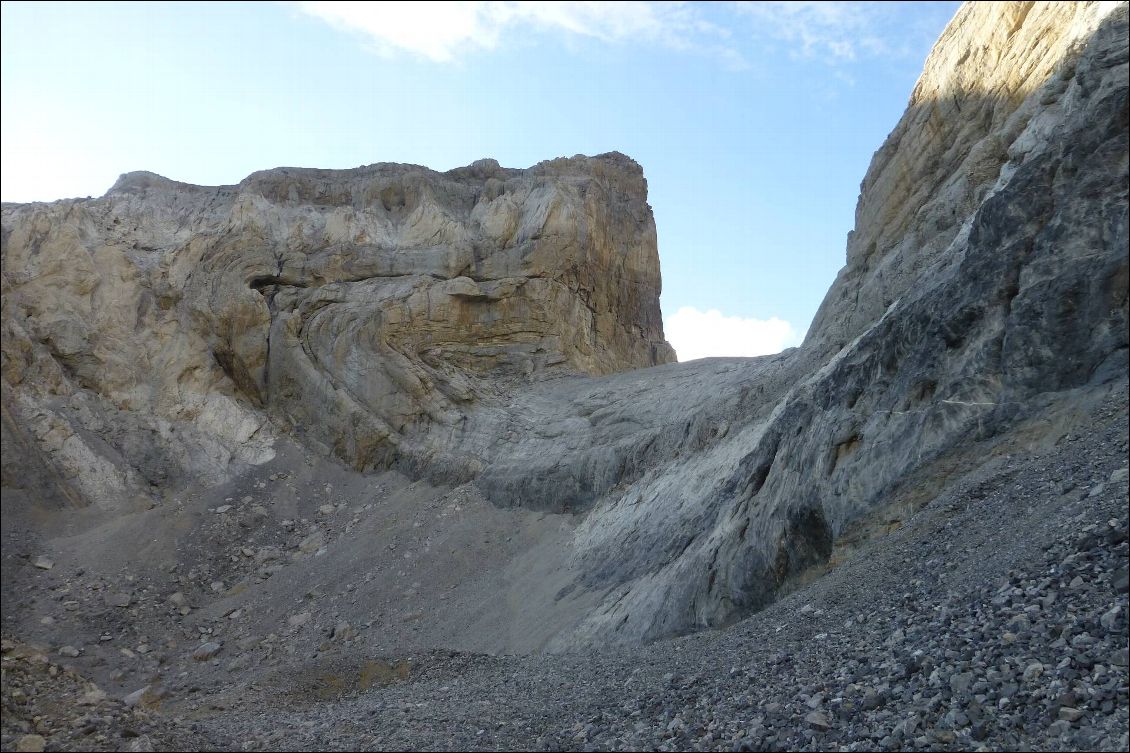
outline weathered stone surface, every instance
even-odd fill
[[[1077,53],[1101,19],[1116,4],[1092,2],[1050,3],[1017,2],[992,4],[967,3],[961,7],[936,44],[911,95],[907,111],[875,155],[862,182],[855,229],[848,236],[847,263],[825,299],[810,330],[809,342],[827,352],[841,348],[875,322],[896,300],[910,292],[932,267],[958,258],[973,212],[1012,175],[1030,152],[1038,151],[1068,112],[1077,105],[1078,88],[1067,92],[1076,77]]]
[[[396,465],[453,475],[473,473],[480,463],[463,434],[471,408],[505,407],[512,388],[567,373],[601,374],[672,361],[673,353],[662,337],[655,228],[640,167],[622,155],[552,160],[526,170],[503,169],[489,159],[441,175],[421,167],[384,164],[344,171],[280,169],[254,174],[237,186],[206,188],[182,184],[147,173],[128,173],[102,199],[4,207],[4,375],[18,429],[88,498],[110,505],[138,489],[191,482],[216,483],[272,455],[272,415],[310,442],[361,468]]]
[[[4,207],[4,479],[24,484],[22,467],[44,468],[57,496],[119,506],[153,490],[225,482],[272,455],[278,436],[290,432],[309,452],[335,455],[361,470],[388,466],[447,483],[469,480],[493,504],[570,514],[568,558],[575,583],[553,586],[585,611],[561,621],[554,646],[649,639],[728,622],[771,601],[791,579],[828,560],[836,543],[884,524],[883,511],[911,509],[947,478],[947,468],[984,462],[964,449],[973,440],[1035,441],[1012,432],[1039,409],[1097,390],[1127,374],[1127,33],[1125,4],[967,4],[939,42],[903,117],[865,178],[846,263],[802,347],[775,356],[672,364],[659,321],[656,237],[640,168],[622,155],[554,160],[521,172],[486,161],[443,174],[412,166],[380,165],[350,171],[271,169],[232,187],[200,188],[139,172],[125,176],[103,199]],[[335,539],[305,540],[287,511],[288,550],[331,551]],[[293,628],[314,618],[306,611],[289,619]]]
[[[879,153],[864,187],[848,261],[802,349],[759,360],[717,359],[626,374],[575,387],[571,411],[554,419],[585,436],[563,455],[552,452],[566,440],[526,438],[528,450],[505,468],[491,467],[479,478],[492,499],[553,499],[560,489],[577,489],[577,503],[594,507],[577,531],[576,557],[589,589],[612,589],[579,628],[558,645],[609,639],[647,639],[729,621],[735,614],[764,605],[792,575],[829,557],[833,541],[877,515],[916,474],[942,476],[947,464],[975,465],[985,459],[961,454],[963,442],[1005,434],[1038,405],[1127,376],[1127,33],[1125,5],[1033,5],[1009,36],[997,32],[1012,7],[973,3],[964,8],[937,47],[897,134],[901,137]],[[884,269],[902,269],[896,288],[880,287],[857,254],[858,238],[884,237],[907,195],[881,178],[884,162],[915,162],[939,120],[922,117],[923,108],[942,107],[928,91],[948,90],[956,110],[1013,113],[991,129],[1000,162],[967,204],[944,194],[947,181],[964,174],[983,140],[946,137],[935,148],[955,152],[913,181],[931,186],[904,229],[886,241]],[[1019,72],[1023,90],[984,90],[967,82],[1014,76],[977,61],[982,53]],[[951,212],[953,225],[939,226],[931,212]],[[555,482],[540,488],[523,464]],[[966,120],[952,114],[940,121],[959,129]]]
[[[214,658],[222,649],[222,645],[213,641],[209,641],[198,646],[192,653],[192,658],[197,661],[205,661]]]

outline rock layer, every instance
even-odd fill
[[[1128,142],[1127,5],[1118,4],[972,4],[964,6],[932,52],[909,109],[871,166],[859,203],[858,225],[849,238],[848,262],[830,291],[802,349],[763,359],[680,365],[708,394],[723,395],[708,405],[678,412],[686,429],[661,464],[655,464],[626,490],[602,501],[581,527],[578,550],[589,587],[611,589],[604,600],[562,644],[614,639],[634,641],[725,623],[772,600],[793,578],[830,557],[834,543],[901,516],[898,499],[929,501],[953,471],[985,461],[962,451],[971,440],[999,436],[1003,453],[1041,434],[1010,433],[1037,409],[1126,377],[1128,333]],[[996,80],[1004,87],[985,91],[962,82]],[[679,396],[660,393],[657,402],[678,405]],[[973,129],[959,113],[980,113]],[[950,92],[949,102],[931,92]]]
[[[675,363],[662,335],[655,231],[639,166],[620,155],[556,160],[519,172],[485,161],[443,175],[412,166],[381,165],[350,171],[272,169],[233,187],[199,188],[140,173],[126,175],[103,199],[4,207],[4,484],[25,483],[24,460],[52,467],[58,496],[107,501],[228,479],[272,455],[275,438],[290,431],[311,452],[335,455],[358,469],[393,467],[446,483],[469,481],[493,504],[570,515],[569,583],[533,617],[558,649],[593,642],[646,640],[730,621],[767,603],[843,545],[936,495],[952,471],[983,462],[964,450],[971,440],[993,440],[1001,453],[1043,436],[1030,417],[1054,412],[1128,374],[1127,4],[985,3],[964,5],[931,54],[906,113],[874,160],[864,181],[847,260],[802,347],[772,357]],[[522,603],[540,584],[516,581],[512,602]]]
[[[512,388],[565,373],[601,374],[674,360],[662,336],[656,235],[641,168],[620,154],[549,161],[528,170],[505,170],[489,159],[443,174],[412,166],[380,165],[344,171],[281,169],[254,174],[237,186],[206,188],[177,183],[149,173],[126,174],[102,199],[4,207],[4,377],[21,423],[91,499],[106,501],[136,487],[216,481],[269,456],[274,428],[266,416],[358,468],[402,466],[458,478],[476,470],[479,460],[461,449],[468,410],[506,403]],[[139,431],[155,435],[157,446],[131,447]],[[79,467],[106,465],[102,482]]]

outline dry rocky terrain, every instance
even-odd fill
[[[1128,339],[1130,122],[1126,2],[964,4],[938,42],[902,116],[865,175],[846,262],[801,347],[755,359],[720,358],[678,363],[662,332],[657,235],[641,166],[620,153],[556,159],[519,171],[485,160],[446,173],[387,163],[343,171],[282,168],[256,173],[235,186],[195,187],[147,173],[127,173],[103,198],[3,206],[2,747],[6,750],[542,749],[613,750],[1127,749]]]

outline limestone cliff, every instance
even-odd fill
[[[864,180],[846,265],[829,292],[802,348],[770,358],[680,365],[697,373],[659,380],[655,400],[683,418],[645,438],[649,454],[667,446],[667,463],[650,465],[629,488],[605,499],[582,526],[579,550],[589,586],[613,589],[566,642],[610,637],[637,640],[723,623],[770,600],[794,576],[829,558],[836,543],[891,522],[931,497],[957,469],[973,467],[986,459],[967,450],[980,441],[1006,453],[1022,447],[1046,428],[1011,434],[1026,418],[1058,401],[1067,406],[1105,383],[1126,379],[1128,367],[1128,92],[1126,3],[972,3],[964,5],[932,51],[905,115],[877,154]],[[722,398],[697,407],[678,392],[681,377]]]
[[[970,447],[1007,452],[1038,430],[1018,430],[1038,413],[1127,378],[1128,225],[1127,7],[1125,3],[979,3],[964,5],[935,47],[907,109],[864,178],[845,264],[802,347],[775,356],[675,363],[662,335],[655,231],[639,166],[618,154],[555,161],[511,171],[487,161],[443,174],[412,166],[380,165],[348,171],[279,169],[256,174],[234,187],[200,188],[145,174],[126,175],[103,199],[3,207],[4,483],[24,483],[28,464],[51,465],[56,496],[108,502],[218,482],[270,457],[276,437],[289,432],[311,453],[333,455],[362,470],[391,466],[447,484],[468,481],[496,506],[536,508],[570,520],[568,584],[538,597],[539,615],[517,615],[514,630],[563,647],[594,641],[638,641],[724,623],[765,604],[844,542],[890,522],[937,491],[953,470],[983,461]],[[515,577],[513,602],[522,603],[546,582]]]
[[[237,186],[197,187],[141,172],[124,175],[104,198],[4,207],[4,380],[15,414],[67,477],[73,477],[89,498],[106,503],[131,491],[198,481],[210,484],[270,455],[273,434],[289,430],[361,469],[401,465],[454,480],[476,470],[478,461],[462,435],[470,409],[505,404],[517,386],[564,373],[600,374],[672,361],[673,353],[663,339],[656,235],[641,168],[620,154],[549,161],[527,170],[506,170],[489,159],[441,175],[421,167],[384,164],[350,170],[275,169],[252,175]]]
[[[809,342],[839,348],[859,334],[912,286],[932,264],[954,258],[954,242],[961,243],[968,218],[1026,157],[1044,144],[1068,109],[1077,106],[1078,89],[1066,94],[1076,77],[1078,55],[1099,22],[1119,6],[1114,2],[1011,2],[1007,3],[967,3],[961,7],[936,44],[911,95],[907,110],[875,156],[862,182],[855,229],[848,236],[847,263],[823,303],[810,330]]]

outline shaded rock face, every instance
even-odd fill
[[[832,287],[802,349],[765,359],[684,364],[706,391],[727,397],[683,415],[687,437],[667,465],[655,465],[626,491],[598,507],[581,528],[579,553],[591,585],[613,590],[564,643],[610,638],[647,639],[720,623],[765,604],[792,576],[828,556],[830,545],[901,496],[932,493],[921,478],[945,479],[947,467],[984,461],[963,453],[964,444],[999,435],[1002,448],[1024,440],[1009,433],[1037,407],[1127,378],[1128,131],[1127,6],[1122,4],[971,4],[963,7],[934,50],[907,112],[876,157],[863,186],[846,266]],[[697,429],[712,425],[728,428],[714,437]]]
[[[72,477],[89,454],[110,465],[105,484],[82,479],[88,495],[102,500],[122,493],[142,476],[154,486],[166,485],[171,466],[179,479],[213,482],[269,455],[273,428],[266,416],[358,468],[404,466],[457,478],[474,471],[478,460],[459,449],[468,411],[505,404],[515,386],[566,373],[602,374],[675,360],[663,337],[655,228],[640,166],[619,154],[545,162],[528,170],[505,170],[489,159],[443,174],[412,166],[382,165],[343,171],[280,169],[254,174],[237,186],[206,188],[179,184],[145,172],[124,175],[103,199],[4,207],[4,375],[26,426]],[[87,428],[99,437],[75,440],[70,455],[52,445],[51,433],[72,435]],[[91,402],[97,403],[98,418],[58,414]],[[156,447],[129,447],[138,430],[158,436]]]
[[[970,441],[997,439],[1002,451],[1023,439],[1017,428],[1037,412],[1127,378],[1128,264],[1127,8],[1125,3],[966,4],[939,40],[903,118],[877,154],[864,181],[846,262],[801,348],[773,356],[675,363],[662,335],[655,233],[640,168],[620,155],[552,161],[521,172],[485,162],[440,175],[417,167],[383,165],[351,171],[275,170],[251,176],[237,187],[198,188],[143,174],[126,175],[103,199],[4,207],[4,484],[27,483],[26,466],[42,464],[60,496],[106,502],[158,488],[215,483],[269,457],[279,432],[293,432],[313,452],[332,454],[361,469],[393,466],[446,483],[470,480],[492,503],[573,515],[570,594],[589,594],[585,613],[563,621],[552,647],[647,640],[726,622],[763,604],[896,501],[930,494],[952,468],[983,461],[964,452]]]

